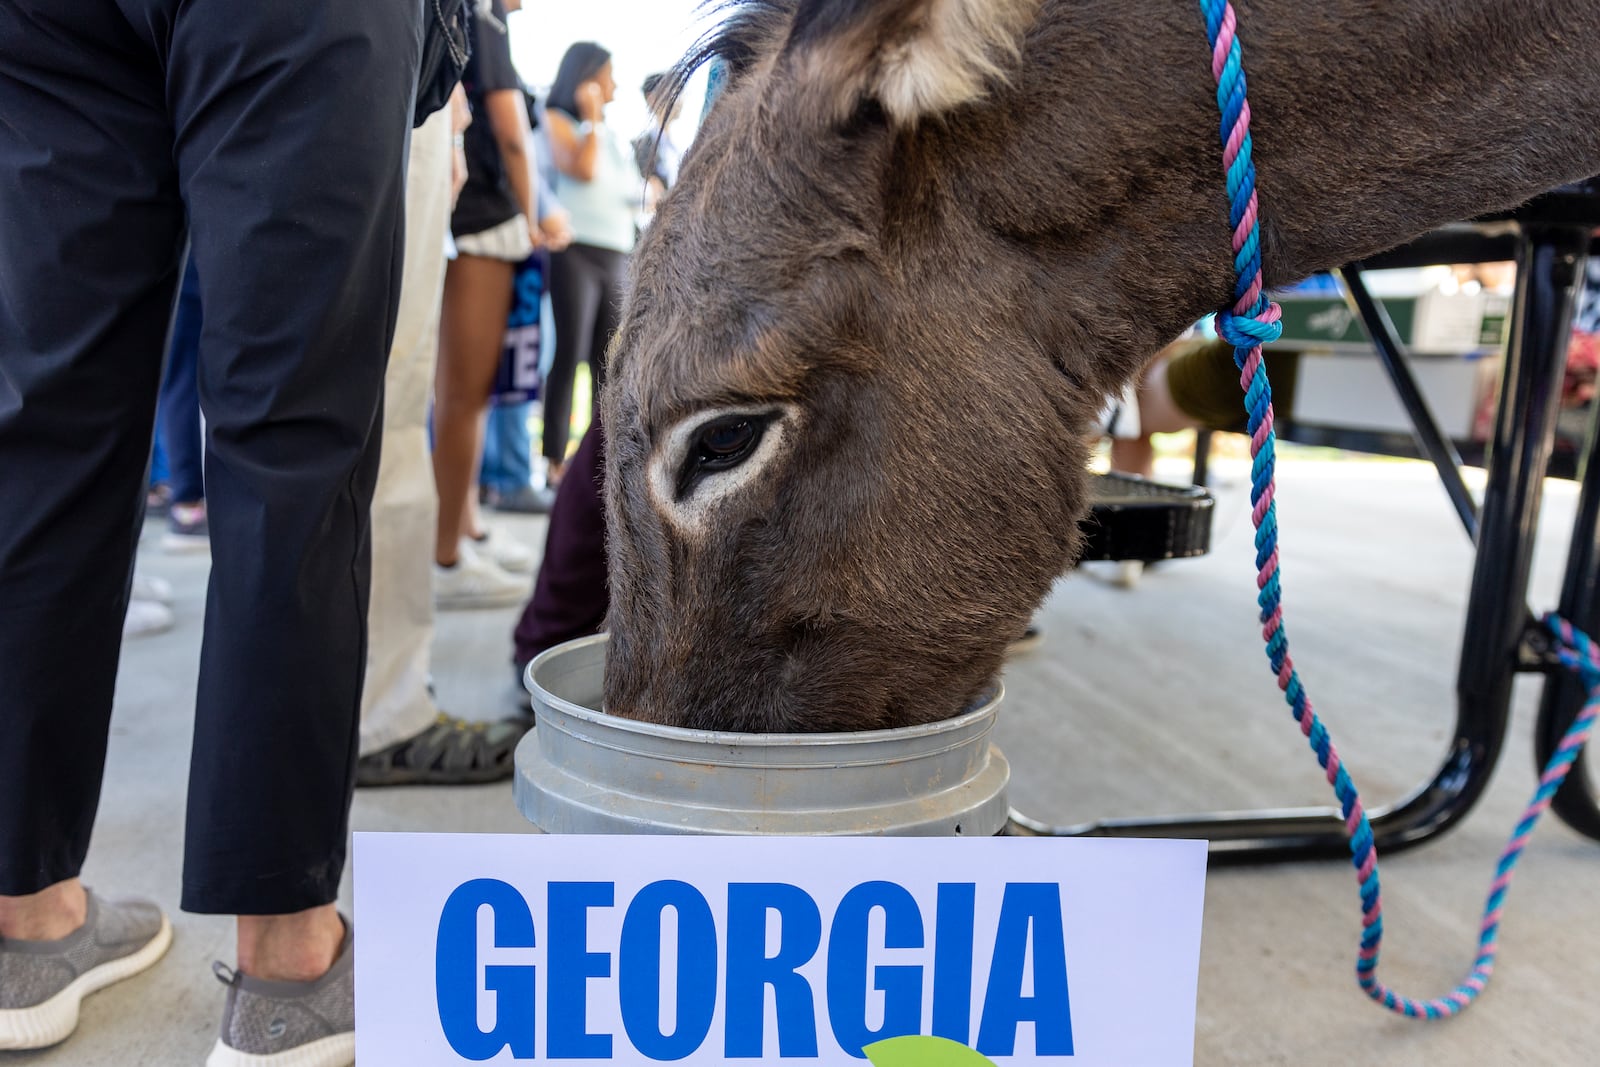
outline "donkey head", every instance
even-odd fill
[[[698,728],[786,731],[865,729],[930,721],[956,713],[984,689],[1050,584],[1074,559],[1085,500],[1086,435],[1104,398],[1186,322],[1172,315],[1137,332],[1099,326],[1095,314],[1141,266],[1096,234],[1095,215],[1128,200],[1126,172],[1070,179],[1089,149],[1046,137],[1026,116],[1056,107],[1022,55],[1066,48],[1040,29],[1040,0],[771,0],[743,5],[714,47],[733,70],[638,251],[603,406],[612,602],[605,702],[617,714]],[[1204,56],[1190,64],[1204,103]],[[1195,138],[1215,124],[1195,113]]]

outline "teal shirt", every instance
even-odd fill
[[[625,253],[630,252],[635,242],[637,216],[642,206],[643,184],[630,147],[607,124],[596,127],[598,139],[594,177],[587,183],[558,172],[554,191],[557,199],[568,214],[575,242]]]

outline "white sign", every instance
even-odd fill
[[[358,833],[355,838],[357,1049],[360,1064],[660,1063],[873,1064],[877,1067],[1048,1064],[1064,1067],[1173,1067],[1191,1064],[1206,861],[1205,842],[1098,839],[790,838],[394,834]]]

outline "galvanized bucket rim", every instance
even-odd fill
[[[563,713],[602,728],[634,733],[663,740],[725,746],[820,747],[870,744],[874,742],[911,740],[959,730],[993,716],[1004,695],[1004,684],[996,680],[974,708],[953,717],[919,725],[879,730],[811,733],[761,733],[703,730],[649,723],[613,715],[572,702],[539,685],[534,676],[542,663],[563,653],[572,653],[591,646],[609,643],[609,633],[601,633],[556,645],[529,661],[524,670],[523,684],[530,696],[537,694]]]

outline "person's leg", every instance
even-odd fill
[[[58,882],[35,893],[18,896],[0,896],[0,938],[35,941],[56,940],[66,937],[84,925],[87,909],[87,894],[79,879],[74,877]]]
[[[372,569],[367,666],[362,699],[360,751],[364,756],[427,729],[439,713],[427,689],[434,615],[430,583],[437,503],[427,440],[428,411],[438,347],[440,310],[445,262],[443,244],[450,218],[450,119],[448,109],[439,111],[413,132],[407,168],[405,257],[398,318],[385,378],[381,458],[372,508]]]
[[[166,551],[180,553],[209,551],[209,528],[204,501],[203,446],[198,390],[198,350],[203,318],[198,279],[192,257],[186,266],[175,315],[157,410],[157,435],[167,452],[171,474],[167,531],[161,544]]]
[[[157,432],[167,458],[170,485],[174,503],[193,504],[203,501],[203,451],[197,378],[199,343],[203,318],[197,278],[192,260],[187,265],[181,286],[161,383],[157,412]]]
[[[502,405],[491,405],[486,420],[478,474],[478,484],[480,493],[491,490],[498,491],[504,480],[501,469],[500,442]]]
[[[465,784],[510,776],[515,748],[526,728],[520,723],[471,723],[440,713],[428,689],[433,610],[431,576],[437,502],[427,447],[427,414],[436,358],[445,260],[441,251],[449,220],[450,131],[448,113],[441,111],[414,132],[408,166],[406,259],[399,318],[387,372],[382,455],[373,509],[373,574],[369,616],[369,642],[357,775],[358,785]]]
[[[508,494],[531,482],[530,439],[527,422],[532,402],[498,404],[491,407],[488,415],[479,481],[481,485],[502,494]]]
[[[1112,462],[1113,469],[1149,476],[1153,468],[1154,452],[1149,435],[1196,429],[1242,433],[1245,429],[1243,392],[1231,345],[1220,339],[1191,338],[1169,344],[1147,367],[1138,391],[1141,438],[1113,441]],[[1275,407],[1286,417],[1293,409],[1299,366],[1299,352],[1272,348],[1264,354],[1273,389]]]
[[[596,311],[589,350],[589,363],[591,371],[591,421],[597,413],[601,391],[605,383],[610,344],[613,336],[620,323],[628,256],[611,250],[592,249],[595,270],[600,280],[600,297]]]
[[[440,506],[436,532],[435,563],[452,567],[457,561],[461,539],[469,534],[467,505],[478,467],[484,416],[499,357],[512,297],[513,263],[474,255],[460,255],[448,265],[445,276],[439,354],[434,393],[433,464]]]
[[[178,131],[176,150],[205,310],[199,382],[208,428],[207,493],[213,553],[189,789],[182,904],[189,912],[238,914],[239,955],[246,975],[293,980],[328,969],[344,943],[344,927],[333,906],[344,864],[366,646],[371,501],[377,470],[383,377],[401,283],[404,167],[420,42],[420,11],[412,0],[313,5],[286,0],[259,0],[254,4],[184,5],[167,28],[167,93]]]
[[[532,438],[528,423],[534,404],[530,402],[491,408],[486,435],[483,471],[480,477],[483,492],[480,500],[495,511],[528,514],[546,514],[551,506],[554,491],[546,487],[547,473],[541,457],[539,485],[535,486],[532,459]],[[479,516],[475,513],[472,526],[476,538],[486,533]],[[533,567],[530,555],[527,568]]]
[[[171,502],[170,488],[168,484],[169,472],[165,452],[161,445],[159,432],[153,437],[147,484],[145,512],[147,517],[164,517]]]
[[[1175,433],[1205,425],[1204,420],[1183,409],[1172,395],[1170,374],[1176,363],[1179,381],[1198,381],[1206,383],[1208,392],[1215,392],[1221,385],[1224,413],[1233,414],[1226,391],[1231,385],[1226,379],[1238,376],[1231,371],[1231,349],[1222,342],[1200,338],[1191,338],[1168,344],[1147,366],[1140,381],[1137,395],[1140,436],[1132,438],[1112,437],[1110,458],[1112,470],[1148,478],[1153,476],[1155,454],[1151,435],[1158,433]]]
[[[120,643],[144,498],[161,358],[181,263],[183,214],[170,152],[171,132],[151,51],[110,3],[57,4],[47,0],[0,0],[0,204],[7,205],[0,247],[0,532],[0,863],[0,1049],[44,1048],[69,1037],[84,992],[136,974],[160,960],[171,940],[171,926],[153,903],[103,900],[78,882],[98,805]]]
[[[605,512],[602,494],[604,475],[604,442],[601,422],[593,420],[572,459],[568,473],[557,492],[550,515],[549,528],[533,594],[514,631],[514,661],[518,670],[540,652],[568,640],[600,631],[609,607],[609,594],[605,534]]]
[[[1171,363],[1175,360],[1185,363],[1196,359],[1207,361],[1220,368],[1214,374],[1237,381],[1237,372],[1232,371],[1231,354],[1219,365],[1210,346],[1181,343],[1169,347],[1147,370],[1139,391],[1139,405],[1141,426],[1147,435],[1157,433],[1175,433],[1198,426],[1201,420],[1182,409],[1172,395],[1169,378]]]
[[[1112,438],[1110,445],[1110,466],[1113,471],[1150,478],[1154,475],[1154,448],[1149,436],[1145,435],[1138,438]]]
[[[551,295],[557,344],[543,394],[543,454],[549,465],[551,481],[558,481],[562,477],[569,442],[574,378],[577,365],[590,357],[589,349],[600,304],[601,285],[585,256],[587,246],[575,245],[551,256]]]
[[[427,689],[434,595],[432,580],[438,501],[428,455],[426,418],[438,350],[445,261],[439,251],[449,218],[448,176],[450,143],[447,117],[442,113],[414,132],[408,178],[406,270],[400,318],[387,376],[383,456],[373,514],[373,574],[368,661],[357,778],[360,786],[463,784],[502,779],[512,774],[515,747],[526,729],[521,723],[472,723],[440,713]],[[441,141],[434,123],[444,119]],[[448,441],[452,430],[447,420],[443,428]]]
[[[6,205],[0,249],[0,514],[0,762],[0,898],[37,898],[0,907],[0,938],[17,935],[9,924],[25,911],[31,924],[83,923],[84,897],[75,880],[85,859],[100,793],[115,676],[141,514],[161,360],[181,263],[184,223],[160,81],[149,74],[154,55],[108,2],[61,5],[45,0],[0,0],[0,204]]]

